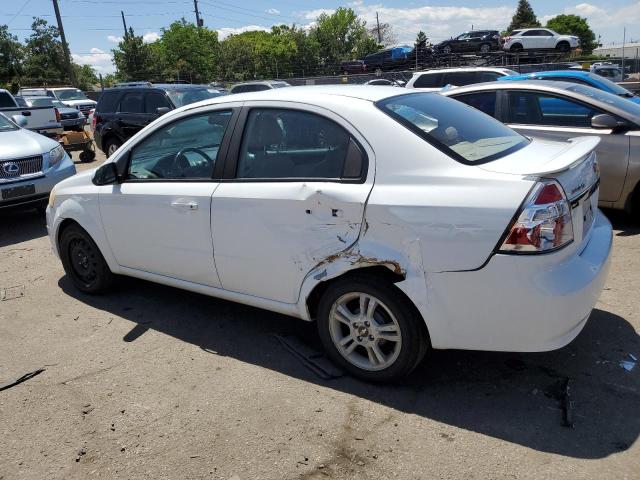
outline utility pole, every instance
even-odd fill
[[[70,55],[64,31],[61,17],[58,4],[58,0],[52,0],[54,8],[61,40],[67,68],[70,81],[73,86],[76,86],[77,82],[76,81],[75,72],[71,63]]]
[[[128,35],[128,31],[124,14],[124,13],[121,9],[122,23],[123,21],[124,34],[124,38],[126,39]]]
[[[376,12],[377,31],[378,41],[378,43],[382,43],[381,33],[379,19],[378,12]]]
[[[625,53],[626,33],[626,27],[624,27],[623,30],[623,34],[622,53],[622,60],[621,64],[622,68],[622,74],[624,80],[625,72]]]
[[[194,0],[194,9],[196,17],[196,25],[198,29],[202,26],[202,23],[200,17],[200,13],[198,7],[198,0]]]

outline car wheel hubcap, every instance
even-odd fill
[[[397,319],[386,305],[374,296],[359,292],[353,292],[341,296],[332,306],[329,317],[329,328],[332,341],[339,352],[348,362],[357,367],[369,371],[378,371],[389,367],[397,360],[402,344],[401,330]]]
[[[110,144],[108,148],[108,154],[111,155],[118,149],[118,146],[114,144]]]
[[[79,279],[88,284],[92,283],[97,278],[97,259],[93,248],[83,239],[75,239],[70,242],[69,249],[69,254],[71,261],[71,265],[74,273]]]
[[[489,46],[487,45],[482,45],[481,48],[481,52],[486,53],[489,51]]]

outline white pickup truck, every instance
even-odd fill
[[[52,106],[33,107],[29,107],[18,102],[9,91],[0,88],[0,114],[4,114],[9,119],[15,115],[21,115],[26,118],[27,124],[25,128],[50,137],[54,137],[63,133],[63,128],[61,124],[60,114],[56,108]]]

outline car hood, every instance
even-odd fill
[[[23,129],[14,131],[0,132],[0,160],[4,160],[20,158],[44,154],[59,145],[59,143],[42,135]]]

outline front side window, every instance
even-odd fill
[[[402,94],[375,103],[380,109],[430,143],[462,163],[477,164],[503,157],[528,145],[529,141],[524,137],[500,122],[475,109],[455,100],[433,93]]]
[[[0,92],[0,108],[4,108],[9,107],[7,108],[15,107],[15,104],[12,97],[9,93],[5,92]]]
[[[130,155],[127,179],[142,179],[151,180],[166,179],[210,179],[213,174],[213,169],[218,156],[218,151],[232,113],[231,111],[216,111],[190,116],[161,127],[135,146]]]
[[[120,104],[119,112],[128,113],[144,113],[144,101],[142,92],[131,92],[125,94],[122,98]]]
[[[166,99],[164,95],[159,92],[148,92],[145,96],[145,109],[146,113],[153,114],[157,114],[157,108],[170,108],[170,106]]]
[[[238,162],[236,178],[275,179],[289,178],[310,179],[360,178],[363,160],[355,161],[361,166],[354,168],[352,161],[344,162],[348,156],[351,161],[354,155],[357,157],[359,148],[352,140],[348,132],[331,120],[316,114],[297,110],[275,109],[252,109],[247,120]]]
[[[543,93],[520,91],[509,91],[508,96],[508,104],[507,123],[575,127],[591,127],[591,117],[601,112],[589,106],[564,98]]]

